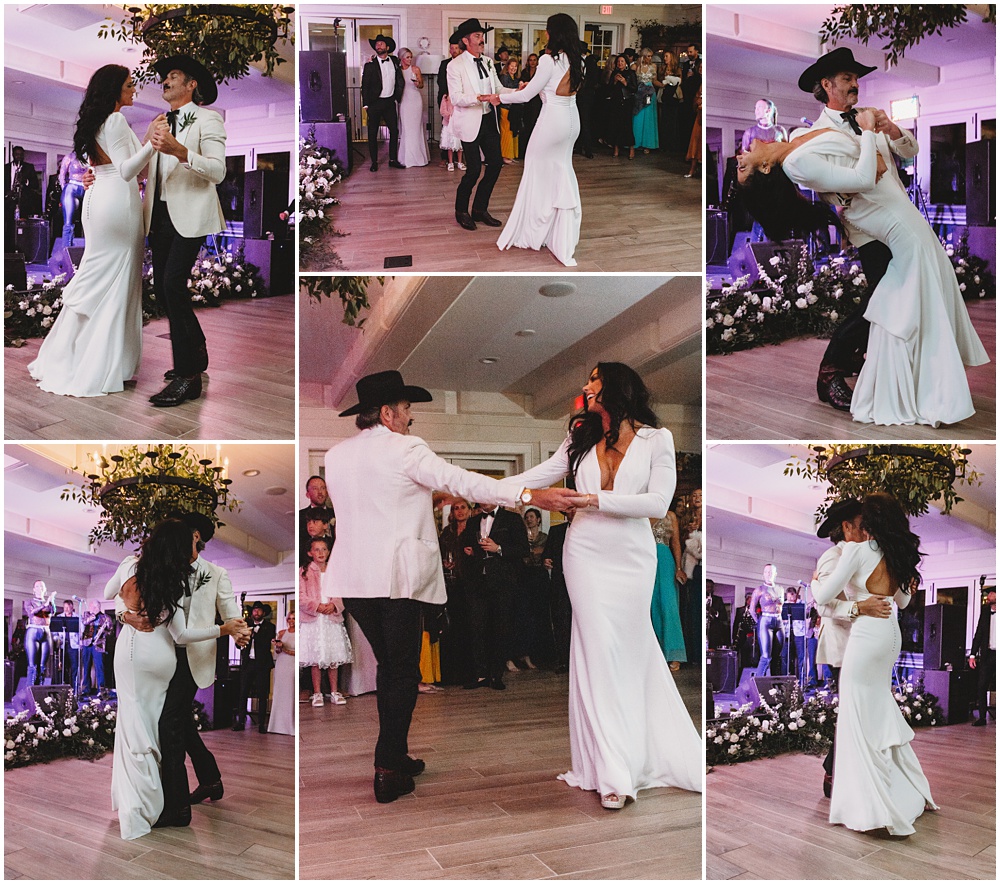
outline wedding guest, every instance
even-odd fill
[[[695,96],[693,104],[695,115],[686,157],[690,164],[689,172],[685,174],[685,178],[701,177],[697,173],[702,161],[702,93],[700,85]]]
[[[568,529],[573,520],[574,512],[564,513],[565,520],[552,526],[548,534],[543,555],[543,563],[550,573],[550,608],[553,627],[555,650],[554,672],[561,674],[568,672],[569,664],[572,618],[572,609],[563,568],[563,550]]]
[[[504,164],[512,164],[518,155],[518,135],[520,130],[522,114],[522,108],[518,105],[500,105],[497,109],[499,114],[501,151]],[[512,89],[518,89],[518,59],[510,59],[499,69],[498,76],[502,85]]]
[[[609,103],[609,114],[607,136],[607,143],[613,147],[613,156],[617,158],[621,149],[627,147],[629,151],[629,160],[634,159],[634,135],[632,124],[634,97],[638,88],[635,72],[629,69],[628,62],[624,55],[618,55],[613,63],[608,87]]]
[[[297,676],[298,672],[295,661],[296,645],[295,612],[289,612],[286,617],[286,627],[277,633],[274,646],[276,656],[274,674],[272,706],[268,727],[268,733],[295,734],[295,699],[297,692]]]
[[[987,596],[986,603],[982,605],[969,659],[969,666],[977,673],[976,702],[979,716],[972,722],[973,726],[985,726],[987,722],[987,713],[993,711],[988,708],[988,692],[991,688],[995,691],[996,673],[996,590],[991,590]]]
[[[519,150],[521,160],[525,157],[529,141],[542,109],[542,100],[540,95],[527,102],[522,106],[521,125],[519,140]],[[537,53],[530,53],[520,76],[520,82],[529,83],[536,73],[538,66],[538,57]]]
[[[407,48],[402,48],[398,55],[404,82],[404,89],[398,101],[399,127],[399,139],[398,158],[404,167],[419,167],[427,165],[429,161],[426,133],[426,114],[423,95],[424,83],[422,72],[414,63],[413,52]]]
[[[309,476],[306,485],[306,496],[309,501],[309,505],[299,510],[299,531],[300,567],[308,563],[306,555],[312,535],[309,532],[307,523],[310,518],[321,518],[325,523],[332,539],[334,531],[329,527],[336,517],[330,503],[326,484],[323,478],[317,475]]]
[[[321,577],[326,570],[332,545],[327,538],[321,536],[312,538],[307,554],[310,561],[300,572],[299,610],[302,618],[301,639],[298,652],[299,665],[311,669],[312,689],[311,704],[316,708],[324,705],[321,670],[327,670],[330,688],[329,699],[333,705],[343,705],[347,702],[338,689],[338,667],[352,662],[352,651],[343,616],[343,603],[339,598],[327,597],[322,590]]]
[[[464,552],[460,539],[466,527],[471,514],[471,505],[464,499],[458,498],[451,505],[447,524],[441,532],[439,539],[447,598],[446,604],[450,623],[449,633],[441,639],[442,681],[447,684],[464,684],[472,678],[471,632],[471,619],[467,567],[472,558]]]
[[[233,730],[242,730],[246,727],[247,703],[250,696],[255,696],[258,701],[258,729],[260,733],[266,733],[266,717],[270,687],[271,671],[274,667],[272,652],[272,645],[276,632],[275,626],[270,620],[271,611],[270,606],[257,600],[253,604],[247,624],[251,631],[251,640],[241,651],[240,674],[240,695]]]
[[[549,611],[549,575],[543,564],[543,556],[547,535],[541,528],[541,512],[535,508],[529,508],[522,516],[527,534],[529,553],[524,559],[523,579],[515,588],[513,614],[512,643],[507,667],[509,671],[537,668],[534,661],[546,661],[551,655],[552,638]]]
[[[663,82],[659,80],[657,66],[653,61],[651,48],[643,48],[634,69],[637,83],[637,91],[635,99],[636,109],[632,121],[635,146],[643,149],[644,154],[648,154],[650,150],[659,148],[659,139],[657,113],[656,91],[663,87]]]
[[[684,146],[680,141],[680,118],[683,100],[678,97],[678,88],[681,84],[680,69],[676,56],[671,52],[664,52],[659,77],[664,86],[659,95],[659,110],[660,142],[662,147],[671,152],[679,152]]]
[[[680,532],[675,513],[670,509],[663,519],[650,519],[657,546],[657,568],[651,606],[651,619],[662,651],[672,671],[679,671],[681,664],[688,661],[680,615],[678,587],[686,583],[687,577],[681,567]]]
[[[442,125],[439,138],[442,162],[447,158],[447,170],[451,172],[455,171],[456,155],[458,168],[464,171],[466,167],[463,161],[463,150],[461,138],[452,130],[453,107],[449,94],[447,71],[448,64],[462,52],[462,46],[456,33],[449,38],[449,57],[442,60],[439,66],[437,77],[438,97],[438,105],[442,118]]]
[[[702,490],[698,488],[691,492],[688,506],[681,523],[682,552],[681,569],[688,578],[681,596],[680,608],[682,624],[689,661],[701,660],[702,654],[701,640],[703,619],[702,570]]]

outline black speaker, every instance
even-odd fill
[[[294,241],[258,240],[244,240],[245,258],[247,262],[256,266],[267,295],[291,294],[294,290]]]
[[[63,706],[66,702],[70,693],[70,687],[66,685],[38,685],[30,686],[26,685],[12,697],[12,702],[15,713],[28,712],[29,717],[35,715],[39,705],[43,704],[46,698],[53,697],[56,705]]]
[[[727,265],[729,236],[728,229],[728,211],[713,209],[708,209],[706,213],[707,265],[716,266],[723,266]]]
[[[966,144],[966,194],[967,224],[977,226],[996,226],[996,159],[995,140],[982,140]]]
[[[13,286],[16,291],[23,291],[27,290],[27,280],[25,260],[23,255],[19,252],[14,252],[10,253],[5,253],[5,264],[4,287]]]
[[[304,138],[312,132],[315,136],[317,144],[332,151],[337,160],[349,174],[352,166],[352,157],[350,149],[350,121],[326,123],[324,122],[300,124],[300,137]]]
[[[926,606],[924,612],[924,638],[923,661],[925,670],[943,670],[948,663],[957,668],[964,664],[965,654],[964,640],[967,611],[966,606],[935,604]]]
[[[706,677],[716,692],[729,693],[734,693],[737,685],[738,665],[738,656],[735,650],[710,650],[706,651]]]
[[[282,171],[255,170],[245,173],[243,233],[245,239],[261,239],[286,223],[277,216],[287,208],[288,202],[287,173]]]
[[[13,695],[15,671],[15,663],[10,660],[4,660],[4,672],[5,676],[4,683],[4,703],[12,702],[11,701]]]
[[[27,264],[47,264],[49,252],[49,222],[42,218],[28,218],[17,221],[16,226],[16,241],[19,249],[24,255]]]
[[[305,122],[330,122],[338,119],[338,115],[348,116],[347,64],[345,52],[313,51],[298,52],[301,120]]]
[[[924,685],[926,690],[937,698],[945,717],[944,724],[954,724],[969,720],[970,708],[974,698],[976,673],[970,670],[938,671],[924,669]]]
[[[230,668],[227,664],[225,677],[217,678],[214,684],[214,697],[212,722],[215,729],[226,728],[232,725],[240,688],[238,667]]]
[[[749,281],[754,284],[760,277],[758,264],[767,267],[771,258],[777,255],[793,261],[797,260],[805,243],[801,240],[792,239],[774,243],[770,242],[749,242],[750,233],[738,233],[735,239],[733,250],[728,261],[730,272],[734,278],[749,275]]]

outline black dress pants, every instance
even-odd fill
[[[988,708],[988,693],[991,688],[995,690],[996,670],[996,651],[984,647],[977,662],[976,677],[976,694],[979,719],[985,721]]]
[[[389,148],[389,160],[394,162],[398,160],[399,129],[397,105],[393,97],[376,99],[368,106],[368,143],[370,159],[372,163],[378,162],[378,131],[383,122],[388,128],[390,137]]]
[[[165,702],[159,721],[159,733],[161,748],[161,773],[164,796],[163,817],[168,819],[176,816],[189,806],[189,792],[185,756],[190,756],[199,785],[208,785],[221,781],[221,774],[213,754],[204,744],[193,718],[192,704],[198,688],[191,673],[185,648],[179,646],[176,650],[177,665],[167,690]]]
[[[181,236],[175,229],[165,202],[157,199],[154,204],[149,240],[152,256],[154,287],[158,297],[162,299],[168,316],[174,370],[182,377],[191,377],[205,371],[209,365],[205,337],[193,308],[187,282],[205,237],[190,238]]]
[[[832,776],[834,772],[834,762],[836,742],[836,730],[834,730],[834,735],[828,752],[823,762],[823,767],[826,774]],[[839,693],[839,682],[841,667],[834,667],[826,664],[833,674],[833,678]]]
[[[478,678],[500,679],[506,670],[506,662],[510,655],[511,625],[514,601],[514,591],[508,580],[498,575],[486,574],[474,580],[470,597],[470,604],[473,629],[473,653],[475,673]]]
[[[872,292],[883,277],[892,258],[891,250],[881,241],[873,241],[859,247],[858,253],[868,284],[868,290],[857,307],[837,328],[831,337],[821,363],[821,367],[832,367],[845,374],[853,375],[859,372],[864,363],[864,355],[867,349],[870,323],[864,317]]]
[[[422,635],[420,602],[410,599],[368,598],[344,598],[345,609],[355,619],[371,646],[377,661],[376,683],[379,735],[375,750],[375,767],[398,771],[408,753],[408,733],[418,694],[418,686],[421,678],[419,664]]]
[[[503,166],[496,108],[491,106],[489,112],[482,117],[478,139],[468,142],[462,142],[467,169],[459,184],[456,195],[455,210],[462,213],[469,213],[469,204],[474,186],[476,191],[472,207],[472,212],[487,212],[492,192]],[[485,160],[485,172],[480,182],[479,179]],[[480,157],[481,150],[484,162]]]

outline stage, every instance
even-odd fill
[[[301,879],[536,879],[560,877],[591,879],[700,879],[702,874],[701,839],[702,795],[672,788],[641,791],[638,801],[617,812],[603,810],[595,793],[573,789],[555,778],[569,767],[567,676],[539,671],[507,674],[507,691],[465,690],[458,686],[419,697],[410,734],[410,753],[427,761],[427,771],[416,779],[416,791],[389,804],[377,805],[372,793],[372,754],[377,726],[375,696],[352,697],[344,707],[300,705],[300,783],[299,855]],[[675,678],[694,721],[701,725],[701,670],[686,666]]]

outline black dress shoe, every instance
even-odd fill
[[[373,785],[375,798],[378,803],[390,803],[402,795],[412,793],[416,787],[412,776],[401,771],[396,771],[380,768],[376,768]]]
[[[483,677],[484,678],[475,679],[468,682],[463,685],[463,689],[474,689],[488,686],[490,682],[489,678]]]
[[[414,777],[423,773],[426,768],[425,762],[420,759],[415,759],[407,755],[403,760],[400,766],[400,771],[404,774]]]
[[[189,806],[170,816],[161,815],[151,828],[178,827],[186,827],[190,825],[192,818],[192,814]]]
[[[823,793],[825,798],[831,798],[832,794],[833,778],[831,774],[824,774],[823,787]]]
[[[979,717],[972,721],[972,726],[986,726],[987,723],[985,717]]]
[[[487,210],[480,212],[474,212],[472,215],[473,220],[487,225],[491,227],[501,227],[503,223],[499,220],[489,214]]]
[[[189,801],[191,805],[198,804],[207,799],[214,801],[220,800],[223,796],[224,792],[224,788],[221,780],[214,783],[205,785],[201,784],[190,794]]]
[[[242,731],[245,729],[246,723],[245,719],[237,719],[232,726],[232,731]]]
[[[396,169],[400,169],[407,168],[403,164],[397,161],[391,160],[388,163],[388,167]]]
[[[156,407],[171,407],[179,405],[185,401],[197,399],[201,396],[202,390],[201,374],[190,378],[180,377],[174,378],[161,392],[150,397],[149,401]]]
[[[840,373],[834,373],[821,369],[817,382],[817,394],[820,401],[828,403],[838,410],[850,411],[853,393]]]
[[[489,685],[492,689],[500,691],[505,690],[507,686],[505,684],[502,677],[498,677],[491,680]]]
[[[370,166],[370,171],[373,172],[377,172],[379,167],[379,166],[378,162],[373,161]]]
[[[473,231],[477,229],[475,222],[472,217],[468,212],[456,212],[456,220],[461,227],[467,230]]]

